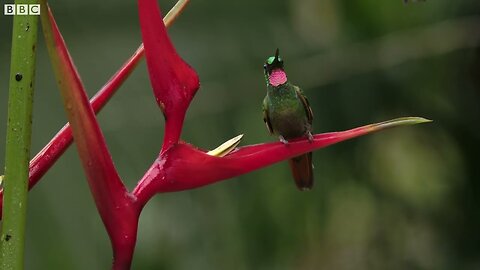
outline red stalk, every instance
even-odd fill
[[[73,140],[70,124],[66,123],[62,128],[51,140],[30,162],[30,175],[29,188],[31,189],[40,179],[53,165],[64,152],[69,147]],[[95,113],[98,113],[116,92],[131,73],[145,54],[142,43],[137,50],[96,94],[96,95],[91,98],[90,103]],[[3,189],[0,193],[0,199],[3,193]]]

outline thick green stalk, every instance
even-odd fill
[[[1,269],[23,270],[24,262],[25,231],[27,202],[27,190],[30,154],[34,78],[35,70],[35,50],[37,39],[38,17],[33,15],[18,15],[13,17],[13,27],[10,74],[7,129],[5,163],[4,194],[3,219],[1,231],[1,248],[0,253]],[[15,4],[37,4],[38,0],[16,0]]]

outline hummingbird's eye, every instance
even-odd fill
[[[267,65],[265,64],[264,63],[263,67],[266,71],[267,68]]]

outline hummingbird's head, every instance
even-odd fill
[[[272,56],[267,59],[264,65],[264,71],[267,82],[269,84],[276,86],[283,84],[288,80],[284,71],[284,65],[283,61],[279,56],[279,51],[278,47],[275,53],[275,56]]]
[[[272,56],[267,59],[264,65],[265,75],[268,76],[276,69],[280,69],[283,70],[283,61],[279,56],[279,50],[277,47],[275,54],[275,56]]]

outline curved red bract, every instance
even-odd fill
[[[157,1],[155,0],[138,0],[140,23],[141,29],[150,80],[156,100],[164,114],[165,120],[165,132],[162,153],[179,140],[186,111],[192,99],[199,87],[199,78],[195,71],[178,55],[167,34],[160,12]]]
[[[293,140],[286,145],[280,142],[275,142],[252,145],[241,147],[233,151],[225,157],[217,157],[209,155],[204,151],[184,142],[177,143],[165,152],[161,153],[134,190],[133,195],[137,198],[137,202],[143,206],[155,193],[172,192],[186,190],[200,187],[247,173],[302,154],[326,147],[333,144],[370,133],[393,127],[403,125],[414,124],[429,121],[422,118],[400,118],[392,120],[364,126],[345,131],[316,134],[312,142],[305,138]]]

